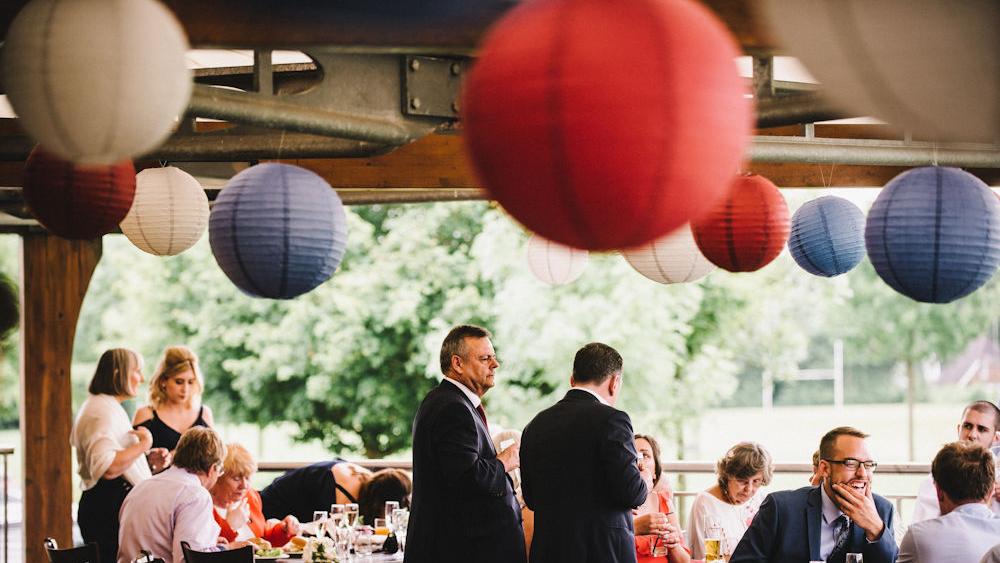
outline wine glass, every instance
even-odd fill
[[[384,517],[386,518],[388,526],[392,526],[392,522],[393,512],[400,507],[398,501],[393,501],[385,501],[384,510]]]
[[[332,504],[330,508],[330,518],[335,529],[345,525],[345,517],[346,509],[344,504]]]
[[[356,503],[349,503],[345,505],[345,510],[346,522],[347,526],[353,528],[357,523],[359,512],[359,505]]]
[[[846,556],[845,563],[863,563],[863,554],[859,553],[847,553]]]
[[[392,514],[392,521],[395,532],[401,551],[405,551],[405,543],[407,531],[409,511],[404,508],[396,508]]]
[[[325,525],[329,514],[325,511],[313,511],[313,517],[312,522],[316,524],[316,538],[322,538],[325,534]]]

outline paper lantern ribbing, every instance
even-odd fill
[[[311,290],[327,280],[334,273],[344,254],[347,239],[346,216],[339,196],[321,177],[308,170],[286,164],[264,163],[247,169],[234,176],[216,199],[209,218],[209,233],[211,248],[219,266],[239,289],[252,296],[288,300]]]
[[[5,91],[25,130],[52,153],[77,162],[109,164],[150,151],[167,137],[187,106],[192,86],[191,74],[186,65],[187,38],[175,17],[156,0],[32,0],[16,15],[7,34],[2,59]]]
[[[806,203],[792,216],[791,231],[788,243],[790,253],[798,265],[809,273],[820,276],[831,277],[848,272],[858,264],[865,255],[864,230],[865,219],[861,210],[848,200],[833,196],[824,196]]]
[[[873,115],[929,138],[994,141],[1000,133],[1000,64],[997,51],[1000,41],[1000,4],[992,0],[969,0],[961,2],[886,0],[875,2],[864,0],[768,0],[763,3],[773,31],[792,55],[800,59],[823,85],[823,91],[839,103],[864,115]]]
[[[788,237],[790,229],[788,208],[784,198],[774,184],[762,176],[751,174],[741,176],[734,182],[728,197],[703,218],[692,223],[692,230],[699,249],[708,260],[720,267],[732,272],[746,272],[759,270],[779,255]]]
[[[167,256],[179,254],[194,245],[201,237],[207,227],[209,212],[208,199],[200,183],[189,174],[175,167],[148,168],[137,175],[135,199],[129,212],[120,225],[122,231],[134,245],[146,252],[159,256]]]
[[[882,190],[868,214],[865,236],[868,255],[877,273],[887,284],[898,292],[920,302],[947,303],[969,294],[988,281],[1000,263],[1000,204],[985,184],[973,175],[955,168],[925,167],[907,171],[892,179]]]
[[[659,238],[707,211],[723,195],[740,164],[752,121],[751,107],[734,62],[739,53],[726,28],[701,4],[688,0],[632,0],[624,3],[601,0],[544,0],[520,3],[492,28],[466,83],[463,101],[464,139],[482,183],[515,219],[540,236],[566,245],[591,250],[608,250],[638,246]]]
[[[569,284],[581,276],[586,267],[589,260],[589,252],[565,246],[535,235],[530,238],[527,245],[527,259],[530,271],[541,281],[547,284],[555,286]]]
[[[124,161],[114,165],[81,165],[60,159],[37,147],[31,153],[25,162],[23,196],[30,210],[37,220],[51,232],[63,238],[81,240],[92,239],[114,231],[128,212],[135,194],[135,170],[131,161]]]
[[[647,245],[622,251],[624,258],[636,271],[653,281],[664,284],[691,282],[700,279],[716,268],[714,265],[702,255],[695,242],[689,225],[685,225],[676,231]]]

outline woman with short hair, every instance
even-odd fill
[[[153,437],[153,446],[174,450],[180,437],[187,429],[197,426],[212,427],[213,421],[211,409],[201,403],[201,396],[204,389],[204,380],[200,369],[197,355],[187,346],[175,345],[165,349],[163,356],[156,368],[149,390],[148,404],[138,409],[133,420],[134,426],[147,428]],[[153,467],[155,472],[163,467]]]
[[[238,443],[232,443],[227,446],[227,453],[223,463],[223,473],[217,480],[210,490],[214,506],[213,515],[221,530],[220,535],[230,542],[255,538],[266,539],[272,546],[281,547],[300,531],[300,522],[294,515],[286,515],[283,520],[271,519],[266,520],[262,512],[261,494],[251,487],[251,481],[258,468],[256,461],[247,449]]]
[[[688,527],[693,559],[705,559],[706,521],[714,521],[721,529],[721,552],[727,558],[733,552],[756,514],[765,495],[761,488],[769,484],[773,476],[773,462],[770,453],[759,444],[751,442],[741,442],[731,447],[718,462],[716,467],[717,483],[705,491],[698,494],[692,506]]]
[[[71,442],[76,450],[82,494],[79,502],[77,518],[83,541],[97,543],[102,561],[114,562],[118,558],[119,512],[126,495],[133,487],[151,476],[150,464],[163,465],[169,462],[169,453],[163,448],[153,449],[151,435],[146,428],[133,429],[127,413],[120,403],[137,395],[139,386],[144,380],[142,372],[143,362],[139,353],[123,348],[114,348],[104,352],[100,358],[89,386],[89,395],[78,411],[71,434]]]

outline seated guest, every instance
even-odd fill
[[[688,525],[688,536],[691,542],[692,558],[705,559],[706,521],[715,521],[721,528],[721,551],[727,557],[731,555],[756,514],[764,497],[760,487],[770,484],[773,474],[773,463],[769,452],[757,443],[741,442],[730,448],[716,465],[717,483],[697,495],[692,507]]]
[[[684,542],[676,512],[673,508],[671,494],[668,489],[655,490],[657,485],[661,482],[662,470],[659,445],[651,436],[636,434],[634,438],[634,445],[638,455],[638,467],[641,475],[647,486],[648,493],[646,501],[634,511],[633,521],[635,533],[635,542],[638,562],[653,562],[688,563],[691,559]]]
[[[173,563],[185,563],[181,543],[186,540],[193,549],[204,551],[224,550],[225,546],[217,546],[220,528],[212,518],[212,499],[208,491],[222,472],[222,466],[225,455],[225,447],[217,434],[208,427],[195,427],[186,431],[178,442],[170,468],[138,484],[126,497],[121,509],[118,563],[129,563],[144,549],[154,556]],[[246,543],[230,544],[234,548]]]
[[[957,427],[957,440],[977,443],[988,449],[1000,436],[1000,409],[990,401],[976,401],[966,406],[962,413],[962,417]],[[941,514],[938,503],[938,496],[932,476],[928,475],[926,479],[920,485],[912,519],[914,523],[937,517]],[[994,513],[1000,515],[1000,502],[993,500],[990,505]]]
[[[508,472],[516,499],[520,506],[522,518],[522,526],[525,540],[526,554],[530,553],[530,547],[534,529],[534,512],[526,506],[521,488],[521,483],[520,468],[515,468]],[[492,438],[495,450],[499,452],[505,449],[504,445],[510,446],[509,441],[520,442],[521,432],[513,429],[508,429],[495,433]]]
[[[223,464],[224,472],[210,490],[214,506],[213,516],[221,528],[221,536],[230,542],[237,540],[247,540],[251,538],[263,538],[276,547],[283,546],[292,537],[300,532],[299,520],[290,514],[280,521],[276,519],[265,520],[262,511],[260,494],[250,486],[251,480],[257,469],[257,464],[252,455],[240,444],[234,443],[227,446],[227,454]]]
[[[821,476],[819,473],[819,459],[820,453],[818,450],[813,453],[812,458],[812,474],[809,480],[810,485],[814,486],[818,486],[821,482]]]
[[[356,464],[339,459],[331,461],[317,463],[286,472],[260,491],[263,515],[267,518],[283,518],[287,515],[295,516],[299,521],[311,522],[314,511],[329,511],[331,504],[359,503],[359,513],[366,523],[372,523],[376,517],[384,517],[384,503],[391,500],[399,502],[401,508],[409,508],[412,480],[406,471],[390,468],[373,472]]]
[[[838,427],[825,434],[821,440],[819,470],[823,483],[817,487],[805,487],[792,491],[782,491],[769,494],[762,503],[759,511],[736,548],[728,563],[814,561],[844,561],[846,553],[861,553],[865,563],[893,563],[898,551],[893,532],[894,512],[891,502],[871,492],[871,480],[876,464],[870,457],[865,442],[866,434],[849,427]]]
[[[932,462],[932,473],[942,516],[912,524],[905,535],[900,546],[898,563],[960,563],[977,561],[1000,540],[1000,518],[996,517],[989,505],[992,501],[995,475],[995,464],[992,454],[980,444],[969,442],[954,442],[943,447]]]

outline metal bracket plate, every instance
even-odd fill
[[[459,111],[459,96],[461,80],[468,68],[468,59],[418,56],[409,56],[405,57],[404,79],[403,113],[408,115],[450,118],[457,118]]]

